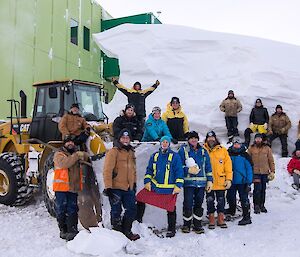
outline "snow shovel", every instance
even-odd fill
[[[175,210],[177,195],[178,194],[159,194],[153,191],[149,191],[144,188],[136,195],[136,200],[140,202],[146,203],[157,207],[163,209],[168,210],[166,211],[172,212]]]

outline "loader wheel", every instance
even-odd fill
[[[42,183],[43,187],[42,185],[43,196],[46,207],[48,211],[51,216],[56,217],[55,206],[55,193],[53,190],[54,169],[54,161],[53,163],[54,152],[53,152],[48,155],[48,156],[45,162],[43,172]]]
[[[22,205],[32,197],[33,190],[27,185],[25,178],[25,173],[21,157],[14,153],[8,152],[0,154],[0,202],[1,204],[18,206],[16,205]]]

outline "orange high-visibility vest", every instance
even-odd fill
[[[66,192],[70,191],[70,184],[69,179],[68,170],[67,168],[65,169],[57,169],[54,171],[53,190],[54,191]],[[82,171],[80,168],[80,192],[83,188],[82,177]]]

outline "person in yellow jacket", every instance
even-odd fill
[[[228,228],[224,220],[225,196],[225,191],[231,187],[233,175],[232,168],[232,164],[231,159],[226,148],[220,145],[219,141],[217,140],[216,135],[214,131],[209,131],[206,136],[204,147],[209,153],[211,163],[213,176],[213,187],[211,192],[206,194],[207,205],[207,209],[209,217],[209,224],[208,229],[215,229],[215,219],[214,214],[216,209],[215,206],[215,198],[217,201],[217,210],[218,216],[217,221],[217,225],[223,228]]]
[[[167,105],[167,111],[162,114],[162,118],[166,123],[169,129],[173,139],[179,140],[180,141],[184,141],[187,137],[187,135],[189,131],[189,127],[188,120],[186,116],[183,112],[180,103],[180,101],[178,97],[172,97],[171,101]]]

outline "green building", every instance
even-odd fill
[[[101,55],[101,51],[92,40],[91,35],[124,23],[136,23],[141,24],[160,23],[152,13],[114,19],[93,0],[0,0],[0,64],[1,88],[0,100],[2,104],[0,111],[0,119],[5,119],[9,115],[10,107],[6,99],[19,99],[19,91],[23,90],[27,96],[27,110],[32,110],[35,91],[32,84],[36,82],[51,80],[59,80],[67,78],[90,81],[104,84],[107,94],[105,98],[106,102],[110,101],[114,95],[115,89],[106,79],[119,75],[118,61]]]

